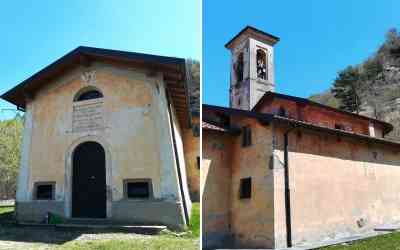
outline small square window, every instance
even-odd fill
[[[132,179],[134,180],[125,180],[124,187],[124,196],[129,199],[148,199],[152,197],[152,191],[151,180],[147,179],[136,179],[138,180]]]
[[[251,179],[250,177],[248,178],[244,178],[240,180],[240,199],[247,199],[251,198]]]
[[[42,182],[38,183],[35,183],[35,199],[38,200],[54,200],[54,195],[55,183],[53,182]]]

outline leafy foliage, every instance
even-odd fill
[[[200,204],[198,203],[193,203],[192,210],[192,212],[190,220],[190,224],[189,228],[195,238],[198,238],[200,235]]]
[[[20,158],[20,149],[22,136],[23,124],[23,118],[18,115],[13,119],[0,121],[0,199],[11,199],[15,198],[17,177],[18,173]]]

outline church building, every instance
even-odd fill
[[[386,122],[329,107],[303,98],[276,93],[274,75],[274,47],[280,38],[254,28],[247,26],[224,46],[231,51],[230,107],[202,105],[202,173],[201,180],[203,231],[203,246],[210,248],[218,247],[263,248],[278,248],[307,246],[360,235],[367,235],[383,224],[397,224],[400,220],[400,144],[386,139],[385,135],[393,129],[392,125]]]
[[[184,59],[87,47],[79,47],[32,76],[1,96],[5,100],[17,106],[19,110],[24,111],[24,127],[20,168],[16,199],[16,217],[19,222],[42,222],[48,213],[59,215],[72,223],[76,220],[102,220],[106,223],[165,225],[179,230],[189,223],[191,207],[185,163],[197,162],[199,140],[194,133],[188,97],[187,83],[188,75]]]

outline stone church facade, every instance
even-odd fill
[[[188,223],[191,208],[185,164],[185,154],[193,153],[199,140],[192,133],[192,117],[189,107],[186,79],[187,74],[184,59],[85,47],[79,47],[4,94],[2,98],[14,104],[21,110],[25,111],[25,125],[23,137],[21,163],[16,200],[16,215],[18,221],[41,222],[48,211],[68,219],[83,218],[90,219],[94,218],[119,223],[161,224],[176,228],[182,228]]]
[[[203,104],[202,115],[202,149],[203,154],[201,183],[203,226],[203,247],[280,248],[291,246],[305,246],[331,239],[338,239],[367,234],[379,225],[400,223],[400,144],[386,139],[385,135],[393,129],[392,125],[385,122],[328,107],[303,98],[274,93],[273,50],[279,38],[251,27],[246,27],[225,46],[232,52],[230,100],[230,108]]]

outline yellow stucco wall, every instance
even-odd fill
[[[202,218],[203,246],[210,246],[208,247],[223,245],[224,241],[230,240],[230,209],[231,205],[230,201],[231,183],[231,152],[230,147],[232,140],[229,135],[219,132],[203,130],[202,147],[203,154],[201,170]]]
[[[270,126],[261,125],[256,119],[235,119],[233,123],[242,126],[250,126],[252,133],[252,145],[247,147],[242,147],[242,136],[236,136],[233,143],[232,156],[232,170],[231,201],[232,231],[236,246],[241,247],[273,247],[273,234],[274,230],[273,215],[273,176],[270,167],[270,163],[272,152],[272,130]],[[249,199],[239,199],[240,178],[252,177],[252,197]]]
[[[31,175],[30,184],[31,190],[35,181],[56,181],[57,185],[56,199],[64,199],[63,191],[65,171],[66,153],[67,149],[75,140],[86,135],[93,134],[106,138],[112,151],[113,164],[113,200],[122,199],[122,179],[130,176],[136,178],[152,178],[154,185],[154,197],[160,197],[160,161],[155,159],[159,159],[160,151],[158,146],[157,131],[154,123],[157,110],[152,111],[156,114],[151,114],[155,93],[155,79],[147,79],[143,73],[129,72],[103,65],[94,66],[96,73],[96,81],[94,85],[104,93],[104,119],[105,129],[87,132],[72,133],[72,112],[74,95],[82,88],[87,86],[79,76],[83,69],[78,69],[54,83],[50,84],[48,88],[42,91],[35,97],[33,105],[33,125],[30,158]]]
[[[400,150],[396,148],[353,140],[346,138],[307,131],[296,130],[289,135],[289,160],[292,225],[292,236],[294,244],[315,242],[330,238],[340,238],[367,231],[380,224],[388,224],[400,221],[400,183],[396,180],[400,179]],[[275,128],[275,138],[276,146],[274,151],[275,201],[276,205],[275,214],[276,238],[277,246],[283,247],[286,243],[285,213],[284,206],[283,135],[285,128]],[[376,151],[376,159],[373,157]]]
[[[274,231],[273,214],[273,176],[270,167],[270,163],[272,152],[272,131],[270,126],[261,125],[256,119],[238,119],[233,122],[239,126],[250,126],[252,133],[252,145],[248,147],[242,147],[242,136],[235,136],[213,132],[203,132],[203,156],[201,185],[203,206],[203,232],[205,237],[204,242],[207,247],[219,244],[230,244],[236,247],[272,247]],[[239,199],[240,179],[252,177],[252,197],[248,199]],[[231,237],[229,241],[222,241],[228,237]]]
[[[105,148],[106,153],[107,185],[107,218],[112,216],[111,203],[123,200],[123,179],[152,179],[153,201],[165,201],[182,208],[182,197],[178,183],[177,165],[175,157],[164,82],[162,73],[150,74],[144,69],[130,68],[125,66],[94,62],[88,67],[79,66],[65,73],[57,79],[53,79],[45,88],[41,89],[27,105],[25,130],[17,195],[17,203],[30,203],[33,199],[34,182],[56,182],[55,202],[65,202],[65,216],[70,216],[71,211],[71,156],[74,148],[80,143],[88,139],[100,142]],[[73,110],[75,105],[85,105],[102,102],[102,115],[104,124],[99,128],[82,131],[73,131]],[[188,200],[188,195],[181,129],[172,106],[172,119],[178,157],[181,173],[183,190]],[[77,102],[73,102],[74,96],[83,88],[88,86],[95,87],[103,93],[103,98]],[[166,217],[169,213],[176,217],[180,212],[171,211],[164,215],[160,214],[160,218]],[[171,225],[176,226],[174,219],[166,219]],[[181,219],[176,218],[176,223],[181,223]],[[190,200],[186,203],[190,211]]]

